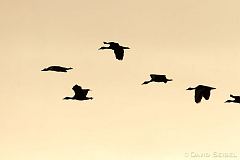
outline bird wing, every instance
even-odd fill
[[[236,99],[240,99],[240,96],[237,96],[231,95],[229,96]]]
[[[202,90],[200,89],[195,89],[195,101],[196,103],[200,103],[203,95],[202,94]]]
[[[210,90],[206,90],[203,92],[203,96],[207,101],[209,99],[210,95]]]
[[[150,74],[150,77],[153,78],[159,75],[155,74]]]
[[[47,68],[48,70],[55,71],[59,70],[59,66],[51,66]]]
[[[166,75],[162,75],[154,74],[150,74],[150,77],[166,77]]]
[[[76,85],[72,88],[75,94],[75,96],[81,96],[82,94],[82,90],[81,86]]]
[[[47,68],[49,69],[48,70],[62,72],[67,72],[67,68],[59,66],[51,66]]]
[[[88,93],[89,89],[82,89],[81,92],[81,96],[86,97]]]
[[[166,75],[160,75],[154,74],[150,74],[150,77],[153,79],[166,79]]]
[[[240,100],[240,96],[230,96],[235,99],[235,102],[236,100],[239,104]]]
[[[119,47],[120,46],[119,43],[115,42],[109,42],[107,43],[111,45],[109,46],[115,47]]]
[[[124,54],[124,49],[122,48],[116,48],[118,49],[114,49],[114,51],[116,59],[121,60],[123,60]]]

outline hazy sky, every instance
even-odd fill
[[[240,0],[153,0],[144,1],[134,0],[123,0],[119,1],[111,0],[23,0],[19,1],[11,0],[0,0],[0,65],[1,69],[0,134],[0,160],[7,160],[157,160],[190,159],[185,153],[201,153],[226,152],[236,153],[240,158],[240,124],[240,104],[225,104],[224,101],[229,98],[229,94],[240,95],[240,76],[238,72],[240,65]],[[117,61],[111,51],[97,51],[104,41],[115,41],[132,49],[127,50],[123,61]],[[194,104],[194,91],[185,91],[189,86],[193,87],[199,84],[203,84],[218,88],[213,90],[209,101],[203,101],[199,104]],[[62,97],[74,95],[71,89],[75,83],[92,90],[88,95],[95,98],[91,101],[63,101]],[[174,81],[164,84],[153,83],[142,87],[141,82],[149,79],[149,73],[165,74]],[[67,73],[41,72],[42,69],[51,65],[58,65],[75,68]]]

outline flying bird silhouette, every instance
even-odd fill
[[[240,103],[240,96],[235,96],[230,94],[230,97],[234,98],[234,100],[228,100],[224,103],[231,103],[229,102],[236,103]]]
[[[88,92],[92,90],[88,89],[82,89],[82,87],[76,84],[76,85],[72,87],[74,88],[72,88],[74,92],[75,93],[73,97],[65,97],[64,100],[70,100],[68,99],[77,100],[87,100],[92,99],[90,100],[94,99],[91,97],[87,97]]]
[[[62,72],[67,72],[69,70],[74,69],[70,67],[69,68],[58,66],[50,66],[50,67],[42,69],[41,71],[49,71]]]
[[[115,55],[116,59],[121,60],[123,60],[124,54],[124,49],[131,49],[128,47],[124,47],[119,45],[118,43],[114,42],[102,42],[105,44],[109,44],[109,45],[108,47],[102,46],[104,47],[99,48],[99,50],[109,49],[113,50]]]
[[[151,80],[143,82],[142,85],[145,84],[147,84],[151,82],[162,82],[167,83],[168,81],[172,81],[172,79],[168,79],[167,80],[166,75],[160,75],[154,74],[150,74]]]
[[[196,86],[198,87],[192,88],[190,87],[186,90],[195,90],[195,101],[196,103],[200,103],[203,96],[206,100],[209,100],[210,96],[210,91],[214,89],[217,89],[212,87],[201,85]]]

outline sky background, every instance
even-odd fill
[[[192,158],[185,157],[185,153],[196,152],[194,153],[231,152],[240,155],[240,128],[239,121],[240,106],[236,104],[225,104],[224,101],[229,98],[229,94],[240,95],[238,70],[240,66],[240,0],[150,0],[146,1],[132,0],[67,0],[0,0],[0,61],[1,73],[0,86],[1,90],[0,113],[0,160],[139,160],[170,160],[174,159],[183,160]],[[218,88],[213,90],[209,101],[203,101],[199,104],[194,104],[194,91],[185,91],[189,86],[194,87],[199,84],[203,84]],[[116,60],[111,50],[98,51],[99,47],[103,46],[103,41],[115,41],[132,49],[126,51],[123,62]],[[73,95],[72,87],[76,84],[92,90],[88,95],[95,98],[91,101],[63,101],[62,98]],[[165,74],[174,81],[164,84],[154,83],[142,86],[142,82],[149,79],[150,73]],[[52,65],[58,65],[75,68],[67,73],[41,72],[41,69]]]

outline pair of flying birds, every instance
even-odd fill
[[[87,100],[92,99],[90,100],[94,99],[91,97],[87,97],[88,92],[92,90],[88,89],[84,89],[80,86],[76,84],[72,89],[74,92],[75,93],[73,97],[65,97],[64,100],[70,100],[68,99],[79,100]],[[57,66],[50,66],[50,67],[42,69],[41,71],[48,71],[63,72],[67,72],[69,70],[74,69],[70,67],[69,68],[65,67]]]
[[[203,85],[198,85],[197,87],[193,88],[190,87],[186,90],[195,90],[195,101],[196,103],[200,103],[203,97],[207,100],[209,100],[211,90],[216,89],[216,88]],[[121,60],[123,60],[124,54],[124,49],[131,49],[128,47],[124,47],[115,42],[104,42],[102,43],[110,45],[107,47],[104,46],[98,49],[100,50],[109,49],[113,50],[115,55],[116,59]],[[82,89],[81,86],[76,85],[72,88],[74,92],[75,93],[73,97],[67,97],[63,98],[66,100],[70,99],[77,100],[85,100],[94,99],[91,97],[87,97],[88,91],[90,91],[90,89]],[[142,85],[147,84],[151,82],[162,82],[167,83],[168,81],[172,81],[172,79],[167,79],[166,76],[167,75],[150,74],[151,79],[142,83]],[[74,68],[68,67],[70,68],[58,66],[51,66],[42,70],[43,71],[51,71],[62,72],[66,72]],[[232,102],[235,103],[240,103],[240,96],[235,96],[231,95],[229,96],[235,99],[233,100],[227,100],[226,103]]]

